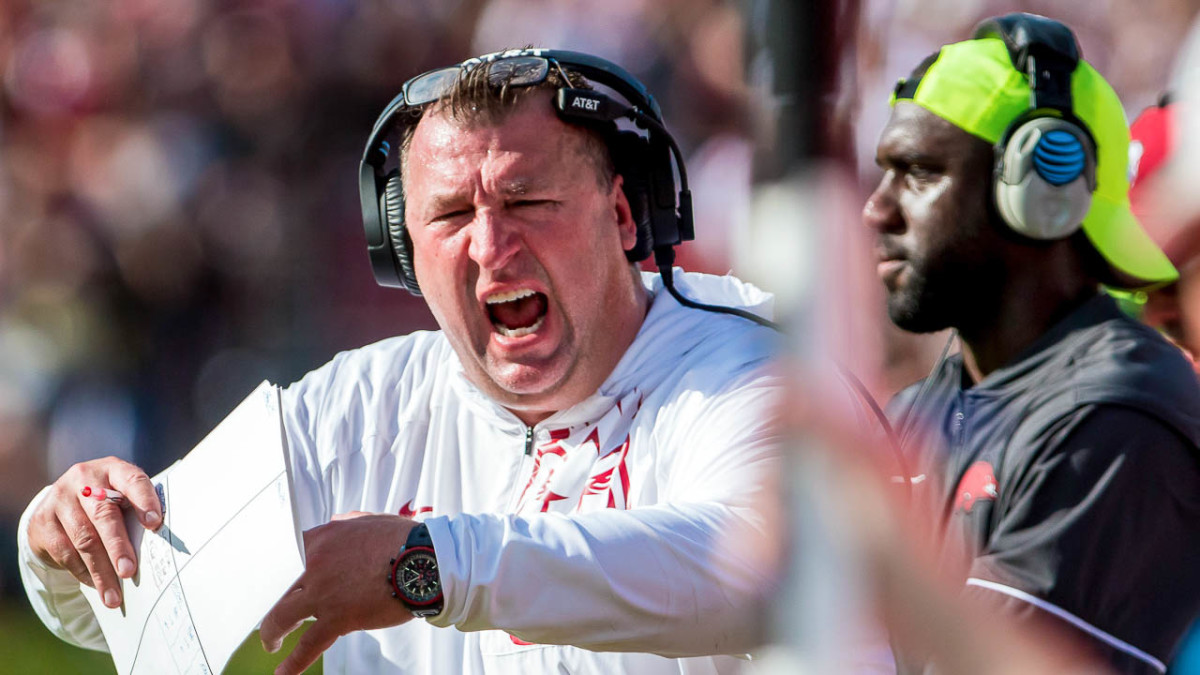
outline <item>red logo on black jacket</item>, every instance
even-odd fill
[[[995,500],[998,495],[998,484],[995,478],[993,466],[985,461],[977,461],[968,468],[959,482],[955,492],[955,509],[970,512],[976,501]]]

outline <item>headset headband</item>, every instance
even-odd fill
[[[1072,110],[1071,77],[1079,62],[1079,48],[1075,36],[1065,25],[1047,18],[1030,14],[1011,14],[983,21],[977,28],[974,35],[975,39],[994,38],[1002,40],[1007,48],[1014,67],[1029,78],[1031,89],[1031,109],[1051,108],[1070,114]]]
[[[531,56],[544,58],[581,75],[586,78],[609,87],[621,95],[640,111],[662,123],[662,112],[657,102],[644,86],[621,66],[601,58],[575,51],[533,48],[501,51],[465,60],[455,67],[465,71],[503,59]],[[380,167],[386,158],[386,152],[382,157],[374,156],[381,138],[390,132],[397,113],[408,108],[406,93],[408,83],[420,78],[423,74],[410,79],[375,122],[362,161]]]

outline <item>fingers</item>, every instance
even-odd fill
[[[271,653],[278,651],[284,639],[301,625],[303,621],[311,616],[311,612],[305,607],[305,597],[298,583],[271,609],[263,619],[260,628],[260,639],[265,650]]]
[[[85,565],[92,586],[98,591],[106,606],[114,608],[120,605],[120,584],[111,558],[105,544],[93,523],[93,519],[87,515],[78,500],[72,501],[68,500],[61,503],[56,513],[71,546]],[[119,508],[115,504],[103,503],[109,510],[116,511],[116,518],[120,519]],[[69,569],[73,565],[63,565]],[[124,528],[122,520],[119,527]],[[81,577],[75,573],[76,579]]]
[[[90,573],[56,515],[53,511],[35,514],[31,521],[29,531],[30,544],[40,559],[49,566],[67,570],[81,583],[92,586],[93,584]]]
[[[121,601],[120,577],[131,578],[136,572],[137,556],[129,537],[121,507],[116,503],[100,499],[87,499],[82,496],[83,487],[113,488],[125,494],[126,500],[148,527],[157,528],[162,520],[158,498],[148,477],[137,467],[113,456],[75,465],[59,478],[31,517],[28,535],[32,552],[49,565],[68,570],[80,582],[95,587],[108,607],[118,607]]]
[[[122,508],[113,502],[93,500],[83,504],[83,509],[90,512],[90,518],[95,530],[108,554],[112,567],[121,578],[130,578],[135,574],[137,556],[129,537]]]
[[[142,524],[150,530],[157,530],[162,524],[161,504],[152,482],[145,472],[134,465],[115,459],[109,470],[109,481],[112,486],[123,493]]]
[[[325,623],[317,620],[300,639],[294,649],[275,671],[275,675],[299,675],[319,658],[321,654],[329,648],[338,637],[336,632],[327,628]]]
[[[349,512],[336,514],[332,516],[332,521],[348,520],[365,516],[376,515],[369,512],[359,511],[351,511]]]

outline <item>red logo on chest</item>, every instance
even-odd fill
[[[417,515],[433,512],[432,506],[423,506],[414,508],[414,500],[410,500],[401,506],[399,510],[399,515],[408,518],[412,518]]]
[[[977,501],[994,500],[998,497],[998,484],[994,475],[993,465],[985,461],[977,461],[969,467],[959,482],[955,492],[955,511],[960,509],[969,513]]]

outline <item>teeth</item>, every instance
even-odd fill
[[[534,295],[535,291],[528,289],[515,289],[517,290],[506,291],[493,294],[486,298],[486,304],[496,304],[509,302]]]
[[[539,329],[543,323],[545,317],[543,316],[538,318],[536,322],[530,326],[516,329],[510,329],[501,324],[497,323],[493,324],[499,334],[507,337],[514,338],[525,336],[532,333]]]

